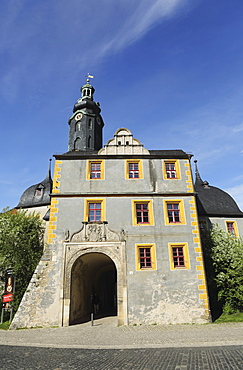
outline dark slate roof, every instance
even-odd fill
[[[24,191],[16,208],[18,209],[21,208],[25,209],[26,208],[41,206],[48,205],[50,204],[50,195],[52,191],[52,182],[53,184],[51,177],[50,168],[45,179],[41,182],[37,184],[31,186]],[[37,195],[37,190],[39,190],[39,195]]]
[[[149,151],[151,155],[163,157],[163,158],[174,159],[178,158],[187,159],[192,157],[192,154],[188,154],[182,150],[180,149],[176,149],[172,150],[149,150]]]
[[[192,154],[188,154],[182,150],[149,150],[149,154],[128,154],[127,157],[131,158],[148,157],[146,158],[155,157],[169,159],[190,159],[192,156]],[[123,154],[104,154],[100,155],[99,156],[98,151],[82,151],[76,150],[78,151],[71,151],[61,154],[56,154],[53,156],[57,159],[77,159],[81,157],[88,158],[88,157],[105,158],[123,158],[127,156]]]
[[[196,173],[195,190],[197,194],[197,205],[199,216],[218,216],[223,217],[223,216],[227,217],[231,216],[238,217],[243,217],[243,212],[239,208],[235,201],[229,194],[222,190],[216,187],[209,185],[207,181],[202,180],[196,166]]]

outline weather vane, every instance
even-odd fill
[[[85,75],[86,79],[87,77],[86,82],[90,82],[90,78],[94,78],[94,76],[89,74],[89,72],[86,77]]]

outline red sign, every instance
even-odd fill
[[[4,294],[2,299],[3,303],[10,302],[13,300],[13,294]]]

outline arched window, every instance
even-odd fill
[[[78,139],[77,137],[74,143],[74,150],[80,150],[81,148],[81,140],[78,136]]]
[[[89,136],[88,139],[88,148],[91,148],[91,136]]]
[[[89,119],[88,126],[88,127],[91,131],[92,127],[92,119]]]
[[[81,127],[81,126],[80,122],[77,122],[75,126],[75,131],[80,131]]]

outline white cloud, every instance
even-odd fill
[[[105,0],[101,1],[93,0],[86,2],[78,0],[44,0],[30,3],[26,0],[10,0],[6,3],[0,2],[0,13],[2,17],[0,27],[0,56],[5,62],[1,69],[0,84],[1,91],[7,101],[17,98],[20,86],[37,85],[39,81],[48,81],[50,76],[54,73],[64,74],[71,70],[79,71],[90,65],[100,61],[104,56],[120,51],[144,36],[151,28],[163,20],[173,16],[187,4],[189,0],[120,0],[116,3],[112,0]]]
[[[180,9],[187,3],[187,0],[156,0],[154,1],[140,0],[138,1],[133,1],[134,6],[130,9],[125,20],[123,27],[116,32],[107,44],[103,45],[103,53],[113,50],[117,51],[127,46],[136,41],[149,31],[154,25],[163,19],[171,17]]]
[[[243,123],[242,123],[238,125],[233,128],[233,132],[236,133],[243,131]]]

